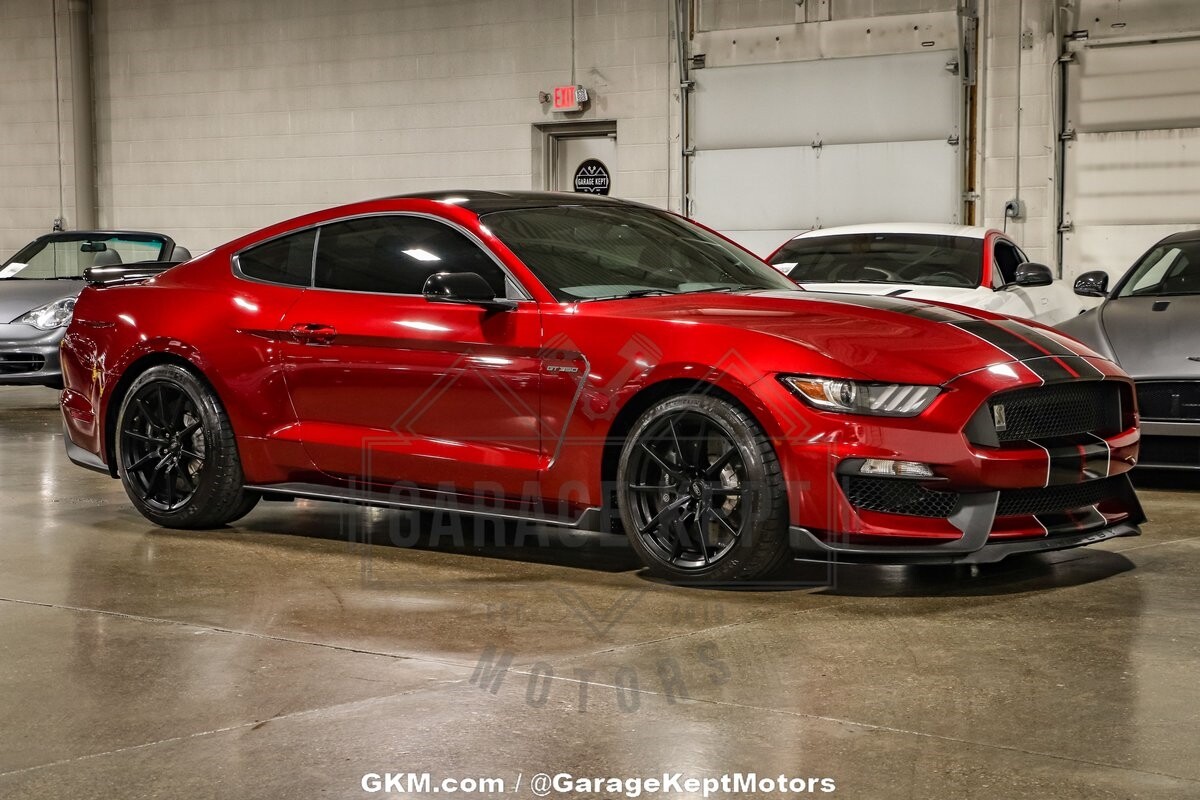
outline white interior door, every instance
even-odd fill
[[[602,165],[609,184],[608,195],[619,196],[619,187],[616,179],[617,157],[617,141],[615,134],[557,137],[555,143],[552,191],[576,192],[576,174],[586,162],[597,162]],[[602,176],[592,170],[587,170],[590,174],[582,177],[589,179],[593,185]]]

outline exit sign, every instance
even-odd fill
[[[554,87],[552,95],[553,110],[559,112],[581,111],[582,104],[588,100],[587,90],[577,84]]]

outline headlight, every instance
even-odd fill
[[[941,391],[937,386],[865,383],[839,379],[805,376],[782,376],[781,381],[804,401],[818,409],[846,413],[902,417],[916,416],[926,409]]]
[[[14,324],[24,324],[31,325],[41,330],[51,330],[67,326],[71,320],[74,307],[76,302],[76,298],[65,298],[45,305],[30,311],[13,321]]]

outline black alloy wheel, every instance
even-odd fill
[[[181,528],[206,528],[227,524],[250,512],[260,497],[244,490],[235,439],[227,416],[209,385],[181,366],[161,365],[142,372],[125,394],[117,421],[116,445],[119,473],[129,498],[143,515],[162,526]]]
[[[184,506],[194,497],[206,459],[205,431],[195,402],[179,384],[163,381],[143,385],[137,393],[131,394],[131,406],[121,430],[122,446],[122,467],[144,504],[160,512],[175,511]]]
[[[740,408],[719,397],[707,395],[683,395],[660,402],[647,411],[636,424],[624,446],[619,469],[619,500],[623,524],[634,548],[654,573],[676,580],[725,581],[763,578],[778,568],[788,555],[786,497],[773,448],[755,421]]]

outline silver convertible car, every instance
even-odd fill
[[[36,239],[0,266],[0,385],[42,385],[61,388],[62,382],[59,360],[59,346],[71,317],[76,298],[84,286],[84,271],[93,267],[114,267],[134,263],[185,261],[191,257],[188,251],[163,234],[132,231],[71,231],[47,234]]]
[[[1075,292],[1080,295],[1106,298],[1102,304],[1057,327],[1118,363],[1136,382],[1138,403],[1142,424],[1141,467],[1200,470],[1200,230],[1171,235],[1150,248],[1109,291],[1107,274],[1102,271],[1083,273],[1075,281]]]

